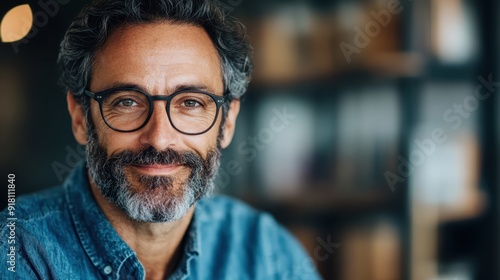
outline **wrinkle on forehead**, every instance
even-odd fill
[[[179,84],[202,84],[216,92],[223,92],[222,70],[219,56],[211,39],[202,27],[184,24],[174,24],[167,22],[158,22],[145,24],[125,26],[113,32],[106,43],[96,54],[93,66],[93,77],[91,86],[94,91],[103,90],[110,84],[117,83],[129,83],[141,85],[153,94],[167,94]]]

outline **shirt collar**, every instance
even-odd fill
[[[186,237],[183,253],[180,262],[176,269],[168,279],[188,279],[190,275],[192,263],[191,262],[195,261],[197,257],[201,255],[200,225],[201,220],[200,217],[200,210],[198,206],[195,206],[195,212],[192,219],[186,234],[185,239]]]
[[[133,262],[138,270],[144,274],[144,269],[137,259],[135,253],[123,240],[118,234],[106,218],[104,214],[97,204],[91,192],[85,162],[82,162],[75,167],[64,183],[66,198],[70,213],[76,230],[82,245],[94,265],[105,275],[118,274],[124,263],[129,258],[134,258]],[[177,280],[189,275],[190,262],[197,256],[201,255],[200,224],[205,218],[204,211],[197,204],[194,215],[187,232],[183,255],[177,269],[172,276],[178,276]]]

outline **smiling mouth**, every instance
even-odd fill
[[[171,175],[177,171],[178,169],[182,167],[182,165],[176,164],[155,164],[151,165],[131,165],[132,168],[143,174],[151,176],[160,176]]]

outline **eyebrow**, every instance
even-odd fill
[[[169,89],[168,88],[168,92],[170,92],[170,94],[181,91],[197,90],[198,91],[205,91],[209,93],[216,94],[216,92],[211,88],[204,84],[181,84]],[[135,88],[141,90],[150,94],[152,94],[152,93],[142,86],[137,84],[131,83],[118,82],[114,82],[109,85],[104,89],[99,91],[109,90],[108,89],[124,87],[129,88]]]
[[[209,87],[203,84],[182,84],[174,87],[171,91],[172,93],[180,91],[194,90],[205,91],[212,93],[214,93],[213,89],[207,88]]]

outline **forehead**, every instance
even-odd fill
[[[136,84],[149,90],[158,91],[166,91],[180,84],[190,84],[203,85],[214,91],[222,91],[222,72],[217,51],[206,31],[202,27],[186,24],[181,24],[166,22],[151,23],[125,26],[116,30],[111,34],[102,48],[95,55],[92,70],[91,88],[95,90],[101,90],[114,84]]]

